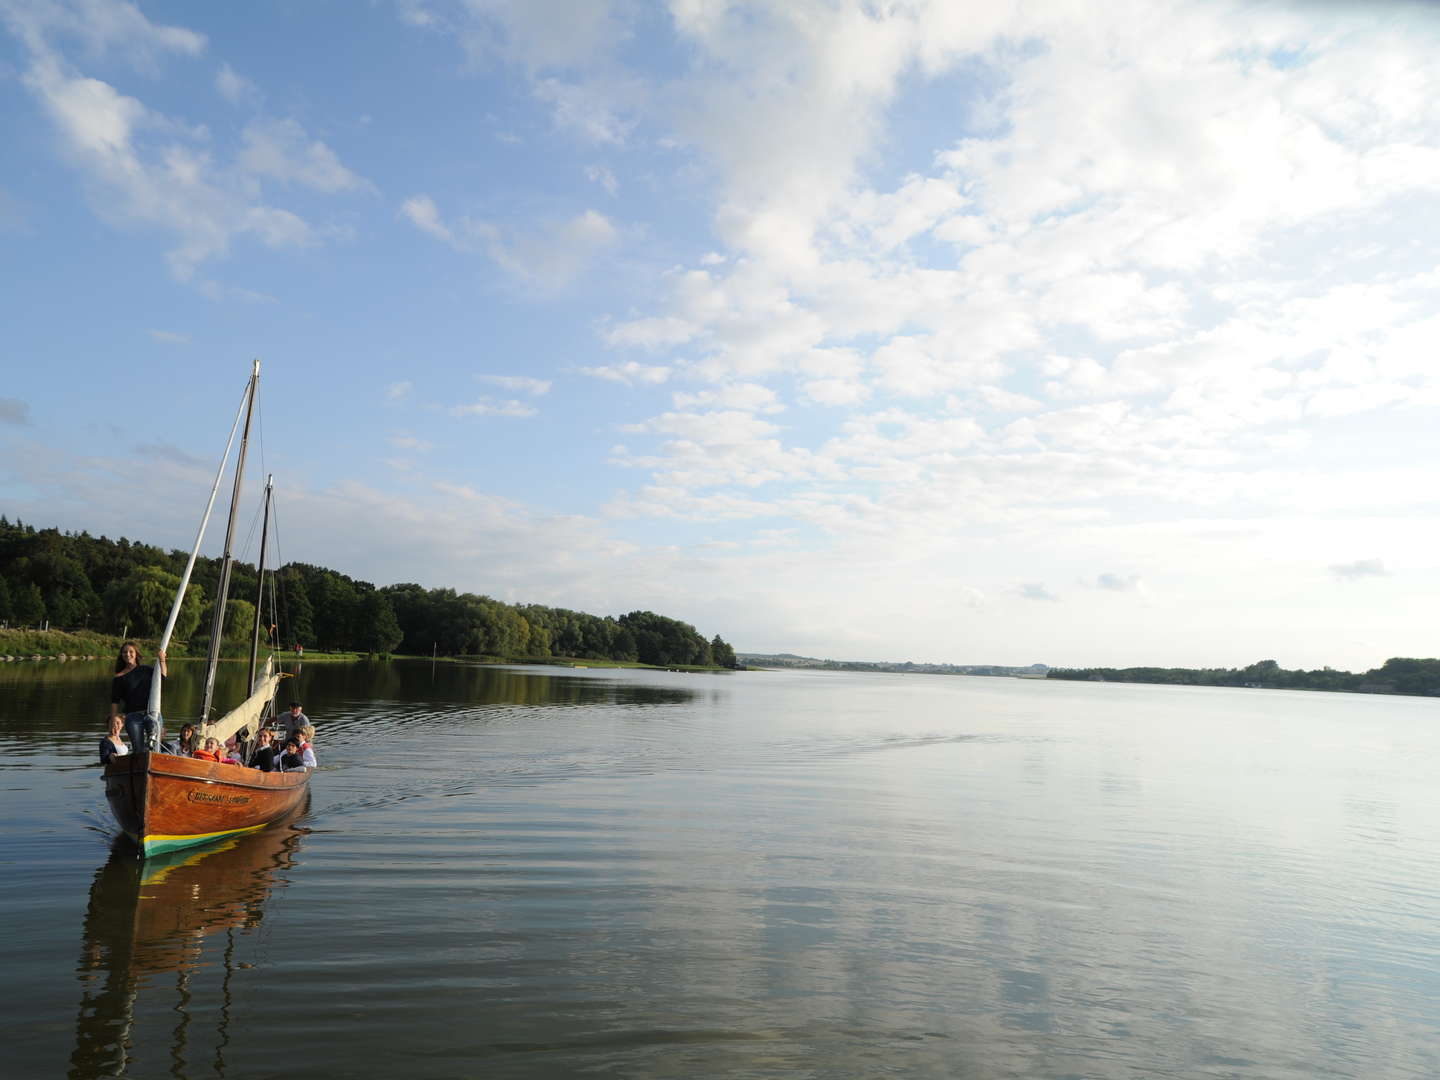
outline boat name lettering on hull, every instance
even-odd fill
[[[243,805],[252,802],[251,797],[239,795],[228,795],[215,793],[191,791],[186,793],[187,799],[192,802],[213,804],[234,805]]]

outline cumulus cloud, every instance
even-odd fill
[[[499,400],[486,396],[482,396],[474,402],[450,407],[447,411],[454,416],[496,416],[518,418],[525,418],[537,415],[538,410],[534,407],[517,400]]]
[[[1121,575],[1107,572],[1099,574],[1095,581],[1096,587],[1106,591],[1119,592],[1140,592],[1143,588],[1141,578],[1137,575]]]
[[[548,393],[552,386],[552,381],[524,376],[515,376],[493,375],[476,375],[477,380],[501,387],[510,391],[529,394],[533,396],[540,396]]]
[[[621,364],[579,367],[579,372],[588,376],[629,385],[656,385],[666,382],[673,372],[670,367],[662,365],[646,365],[631,360]]]
[[[374,190],[374,186],[344,166],[333,151],[322,142],[310,138],[300,124],[292,119],[254,121],[245,127],[237,160],[240,167],[255,175],[328,193],[357,189]]]
[[[570,284],[599,257],[619,241],[620,231],[605,215],[591,209],[565,220],[544,222],[531,226],[499,226],[487,221],[463,216],[447,225],[433,199],[423,194],[410,197],[402,204],[400,213],[419,229],[462,252],[483,251],[501,268],[517,280],[548,290],[558,290]]]
[[[1023,599],[1048,602],[1059,602],[1059,597],[1054,594],[1042,583],[1030,582],[1017,586],[1017,595]]]
[[[1342,581],[1353,581],[1376,577],[1385,577],[1390,576],[1381,559],[1361,559],[1349,563],[1333,564],[1328,568],[1336,579]]]
[[[258,88],[253,82],[238,74],[228,63],[223,63],[217,72],[215,80],[216,90],[231,104],[239,104],[258,101],[261,97]]]
[[[248,134],[232,160],[217,159],[210,134],[158,112],[109,83],[77,71],[68,58],[65,45],[78,38],[87,58],[109,51],[121,52],[133,63],[153,69],[168,52],[194,56],[206,47],[205,37],[184,29],[151,23],[133,4],[93,0],[82,4],[4,5],[0,16],[23,43],[27,54],[21,82],[41,105],[57,132],[63,154],[84,178],[95,213],[111,224],[122,227],[147,226],[173,235],[176,244],[165,256],[175,278],[192,282],[201,263],[225,256],[236,238],[250,239],[276,249],[306,247],[326,240],[335,230],[315,227],[290,210],[264,202],[258,180],[263,177],[282,178],[330,192],[360,184],[321,142],[303,143],[298,127],[283,127],[284,145],[261,132],[259,144]],[[285,156],[298,150],[299,160]]]
[[[618,182],[613,172],[607,167],[600,165],[588,165],[583,172],[586,178],[601,185],[607,193],[613,197],[618,194]]]

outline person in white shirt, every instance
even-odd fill
[[[121,733],[124,728],[125,720],[124,716],[116,715],[109,718],[109,734],[101,740],[99,745],[100,761],[102,765],[108,764],[113,757],[123,756],[129,754],[129,749],[121,738]]]

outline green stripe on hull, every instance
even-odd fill
[[[259,830],[266,827],[262,824],[245,828],[198,834],[183,835],[149,834],[144,837],[141,845],[144,856],[156,855],[205,844],[227,837],[232,837]]]

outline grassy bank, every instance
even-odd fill
[[[515,664],[562,667],[569,669],[598,669],[615,668],[693,672],[714,672],[731,670],[713,665],[652,665],[639,662],[599,658],[547,657],[503,657],[483,655],[453,656],[414,656],[397,654],[395,659],[424,660],[445,663],[486,664],[496,665]]]
[[[10,656],[20,659],[39,657],[44,659],[93,657],[111,659],[117,654],[124,638],[96,633],[0,629],[0,657]],[[570,668],[619,668],[700,672],[728,670],[714,666],[686,665],[652,665],[630,661],[590,658],[544,657],[457,656],[432,658],[439,662],[481,664],[532,664]],[[287,650],[275,653],[281,663],[308,662],[350,662],[369,659],[391,659],[390,654],[369,654],[351,651],[307,650],[300,657]],[[234,660],[249,659],[249,644],[231,643],[222,649],[222,659]],[[173,642],[168,654],[172,660],[189,659],[185,643]],[[135,639],[147,661],[153,657],[158,642],[145,639]],[[431,660],[430,656],[397,656],[396,659]]]
[[[92,656],[112,659],[118,652],[123,640],[117,636],[82,632],[0,629],[0,656],[56,658],[62,656],[74,658]],[[148,655],[153,655],[155,643],[140,641],[141,650]]]

